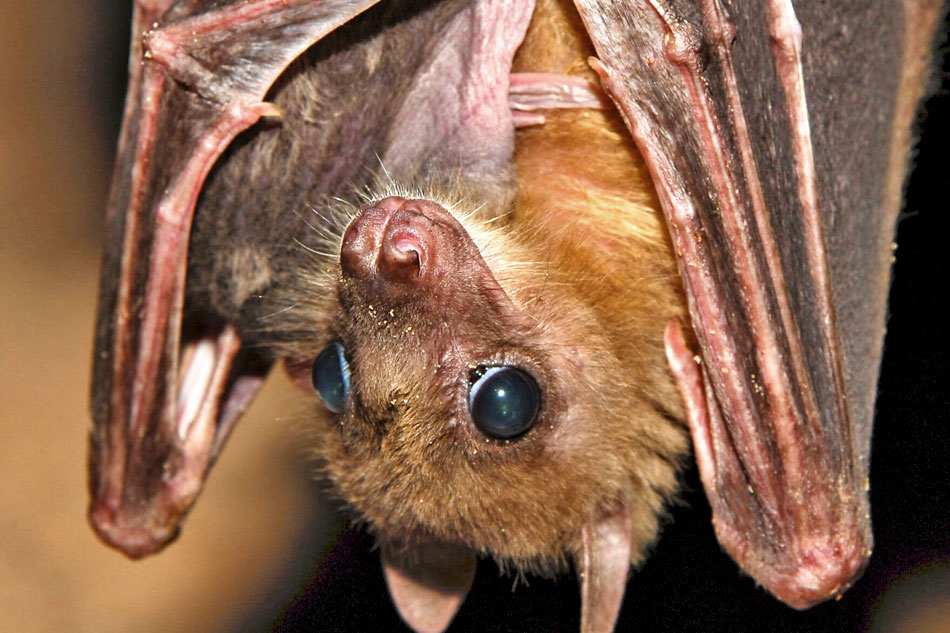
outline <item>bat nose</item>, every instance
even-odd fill
[[[341,268],[344,276],[359,279],[375,279],[379,281],[402,284],[421,284],[425,282],[427,272],[431,269],[439,240],[441,225],[428,211],[433,204],[423,200],[409,200],[398,197],[388,197],[365,209],[351,223],[344,233],[340,255]]]

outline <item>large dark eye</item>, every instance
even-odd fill
[[[509,439],[521,435],[531,428],[536,420],[540,406],[540,390],[535,380],[526,372],[511,366],[481,368],[476,373],[477,378],[471,385],[469,395],[469,408],[475,425],[488,436],[500,439]]]
[[[315,358],[312,369],[312,383],[327,408],[333,412],[338,413],[342,411],[349,391],[350,383],[350,375],[349,368],[345,359],[342,345],[338,341],[333,341]]]

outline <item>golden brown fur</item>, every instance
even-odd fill
[[[684,299],[669,240],[648,172],[617,111],[613,110],[567,110],[546,112],[546,124],[519,131],[516,151],[519,185],[519,200],[514,222],[536,227],[538,242],[544,244],[555,268],[579,281],[573,289],[597,311],[599,328],[610,342],[610,353],[621,361],[628,411],[624,418],[636,430],[631,440],[652,453],[636,466],[624,465],[638,476],[634,488],[650,511],[634,512],[634,562],[656,533],[662,497],[673,493],[675,481],[669,460],[674,462],[687,451],[687,438],[681,427],[670,420],[683,418],[679,396],[668,373],[662,342],[662,329],[670,318],[687,322]],[[596,76],[585,61],[595,55],[572,3],[561,0],[539,0],[533,24],[515,62],[515,70],[575,74],[596,81]],[[605,452],[604,457],[625,458],[624,451]]]
[[[283,323],[296,318],[301,339],[287,348],[291,370],[305,382],[313,359],[330,340],[342,340],[353,374],[353,405],[335,419],[318,415],[318,452],[335,487],[386,541],[411,543],[432,540],[461,544],[526,569],[551,570],[580,549],[580,529],[623,504],[633,523],[633,560],[638,561],[656,534],[664,502],[675,490],[677,469],[689,446],[679,396],[667,371],[661,338],[667,320],[686,316],[675,264],[647,173],[615,111],[549,111],[546,125],[518,131],[516,158],[519,189],[515,207],[498,209],[467,198],[464,190],[419,192],[455,213],[514,308],[500,308],[473,296],[467,308],[434,315],[397,306],[351,305],[336,288],[340,278],[333,256],[342,228],[327,232],[327,253],[319,253],[307,281],[294,290],[292,314],[282,314]],[[527,435],[512,441],[490,440],[466,421],[466,404],[458,376],[474,363],[486,360],[529,366],[545,390],[541,419]],[[571,72],[591,76],[584,61],[590,52],[565,4],[544,0],[517,61],[515,71]],[[320,223],[345,228],[346,210],[339,219]],[[377,197],[412,192],[392,186]]]

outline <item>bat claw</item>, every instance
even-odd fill
[[[546,121],[545,115],[538,113],[532,113],[515,110],[512,110],[512,121],[515,128],[520,128],[533,126],[544,125]]]
[[[283,119],[283,112],[279,106],[274,103],[268,102],[262,102],[251,107],[260,118]]]
[[[693,440],[694,450],[701,478],[708,490],[715,486],[716,463],[705,384],[702,374],[702,366],[692,351],[686,347],[680,323],[672,319],[665,328],[664,341],[668,363],[686,407],[688,423]]]

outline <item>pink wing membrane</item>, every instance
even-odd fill
[[[102,538],[135,558],[158,550],[176,536],[179,520],[197,497],[207,471],[239,412],[249,402],[264,376],[259,372],[235,376],[232,371],[241,336],[231,324],[188,344],[204,349],[202,364],[179,366],[186,253],[192,216],[199,191],[212,165],[234,137],[262,117],[280,113],[261,99],[282,70],[315,40],[373,3],[369,0],[351,1],[254,0],[237,3],[178,18],[187,3],[176,5],[167,17],[168,3],[136,3],[126,110],[107,216],[109,236],[103,263],[92,393],[93,425],[90,454],[91,522]],[[224,83],[208,62],[231,60],[235,66]],[[267,42],[281,39],[281,48],[259,55]],[[179,393],[180,376],[199,393]]]

